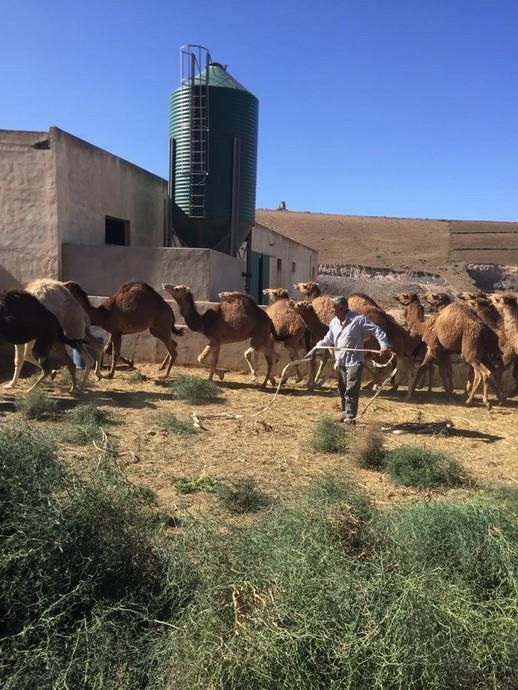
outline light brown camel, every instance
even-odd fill
[[[518,355],[518,299],[516,295],[509,293],[492,293],[489,297],[491,304],[496,308],[502,319],[503,325],[503,329],[506,339],[513,351],[515,355]]]
[[[66,350],[65,345],[75,348],[81,347],[82,342],[66,337],[56,317],[32,295],[28,292],[23,290],[9,290],[0,293],[0,340],[15,345],[23,345],[33,341],[32,353],[33,357],[32,361],[42,370],[40,376],[29,390],[33,390],[44,378],[52,373],[50,362],[50,352],[53,346],[65,362],[70,373],[72,384],[69,392],[74,392],[76,388],[75,368]]]
[[[85,370],[81,386],[85,388],[91,368],[95,363],[97,379],[101,378],[100,369],[102,354],[102,346],[96,339],[91,330],[90,320],[84,309],[77,302],[62,282],[51,279],[37,279],[29,283],[25,289],[50,311],[55,315],[66,336],[72,339],[82,341],[79,349],[85,363]],[[20,376],[24,360],[39,366],[32,355],[33,342],[15,345],[15,366],[12,379],[5,387],[14,388]],[[95,353],[95,358],[91,355],[86,345]]]
[[[304,297],[306,299],[311,301],[315,312],[319,319],[324,323],[328,325],[334,316],[334,308],[332,302],[332,296],[322,294],[318,283],[314,281],[295,283],[293,287],[299,291]]]
[[[209,357],[209,380],[212,380],[216,370],[221,346],[228,343],[241,342],[250,339],[250,346],[244,353],[252,373],[254,371],[251,357],[254,351],[263,352],[267,362],[267,374],[261,387],[265,387],[268,381],[275,382],[271,373],[273,365],[277,358],[274,345],[273,326],[269,316],[247,295],[240,293],[224,293],[218,304],[201,314],[197,310],[191,290],[188,286],[163,284],[163,289],[172,296],[179,306],[180,312],[190,330],[203,333],[208,339],[209,343],[198,357],[200,364]]]
[[[488,391],[488,384],[491,373],[498,371],[501,365],[501,358],[496,335],[467,309],[457,303],[451,303],[424,321],[422,328],[422,338],[428,348],[420,368],[424,367],[435,360],[439,366],[439,370],[448,398],[454,393],[449,354],[460,354],[473,370],[473,381],[465,403],[470,404],[481,382],[483,386],[483,401],[489,410]],[[409,387],[408,398],[413,394],[419,369]],[[495,385],[499,399],[503,398],[496,380]],[[411,322],[410,312],[407,312],[407,319]]]
[[[408,330],[402,326],[390,315],[365,294],[361,293],[354,293],[348,297],[348,304],[354,304],[354,311],[361,314],[382,329],[386,334],[392,350],[397,355],[397,359],[413,366],[418,349],[421,343],[421,339],[418,335],[414,335]],[[375,373],[371,371],[371,379],[365,384],[365,388],[372,388],[384,375],[384,371],[380,369]],[[370,338],[364,342],[367,349],[378,349],[378,344],[374,338]],[[372,361],[382,364],[375,355],[366,355],[366,366]],[[397,390],[397,384],[393,377],[392,382],[392,389]],[[393,369],[397,366],[396,361],[392,360]]]
[[[515,383],[512,391],[509,395],[513,396],[518,393],[518,353],[514,352],[513,344],[509,337],[504,325],[504,319],[499,311],[490,300],[488,295],[482,293],[462,292],[457,295],[458,299],[462,301],[472,312],[496,334],[499,346],[502,356],[502,360],[504,369],[512,365],[513,378]]]
[[[263,290],[263,294],[270,298],[271,303],[265,310],[272,322],[278,339],[282,338],[282,342],[288,353],[291,361],[301,359],[311,346],[311,337],[308,329],[303,319],[290,304],[288,291],[281,288],[268,288]],[[309,363],[310,369],[308,383],[309,388],[313,388],[315,373],[314,361],[310,359]],[[295,365],[296,381],[300,382],[302,378],[299,367]]]
[[[331,321],[334,317],[334,307],[332,301],[332,296],[322,294],[320,288],[319,283],[314,281],[295,283],[293,287],[299,291],[305,298],[311,302],[315,314],[321,323],[328,326]],[[320,384],[324,382],[327,378],[324,373],[327,362],[332,359],[331,354],[327,351],[323,351],[318,355],[320,362],[316,376],[316,382]],[[308,317],[312,320],[315,330],[319,330],[317,323],[311,315]],[[316,341],[314,341],[310,344],[314,345]],[[309,332],[312,334],[311,327]]]
[[[108,332],[111,336],[105,349],[112,348],[112,357],[109,378],[114,376],[116,364],[120,354],[122,335],[142,332],[148,329],[152,335],[164,343],[170,356],[167,361],[165,377],[169,375],[170,370],[177,356],[177,348],[176,343],[172,338],[172,334],[181,335],[181,331],[175,327],[175,320],[173,311],[161,296],[148,284],[140,282],[130,282],[121,286],[116,293],[107,299],[98,307],[94,307],[90,302],[87,295],[77,282],[69,281],[64,284],[84,308],[89,316],[93,325],[99,326]]]
[[[434,313],[438,312],[453,302],[453,301],[449,294],[445,292],[439,291],[428,291],[422,295],[430,307],[431,311]]]

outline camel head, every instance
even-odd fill
[[[452,300],[448,294],[444,292],[436,292],[431,291],[424,293],[424,298],[432,308],[435,311],[439,311],[447,305],[451,304]]]
[[[293,285],[294,288],[303,294],[308,296],[313,294],[314,296],[320,295],[319,283],[314,281],[310,281],[308,282],[301,282]]]
[[[282,288],[267,288],[262,291],[264,295],[269,297],[271,304],[279,300],[289,299],[289,294],[287,290]]]
[[[296,300],[290,299],[288,302],[288,306],[295,310],[299,315],[303,316],[309,312],[314,310],[313,306],[310,300]]]
[[[166,292],[178,302],[188,297],[188,295],[192,296],[192,293],[190,287],[184,285],[180,285],[162,284],[162,289]]]
[[[245,294],[238,291],[223,291],[218,293],[218,295],[220,299],[220,301],[228,301],[236,298],[240,298],[247,297]]]
[[[90,305],[87,293],[83,290],[79,283],[75,281],[67,281],[63,283],[63,284],[77,301],[84,307],[90,306]]]
[[[457,293],[457,298],[463,301],[467,302],[475,300],[479,298],[486,298],[486,294],[480,291],[475,292],[466,291]]]
[[[404,293],[399,293],[394,296],[394,299],[404,306],[408,306],[412,303],[420,303],[416,293],[410,292],[402,292]]]
[[[492,293],[488,296],[491,303],[501,314],[506,306],[517,306],[517,296],[507,293]]]

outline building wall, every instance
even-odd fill
[[[59,278],[59,260],[58,243],[55,163],[53,150],[49,146],[47,132],[29,132],[0,130],[0,290],[22,285],[36,277],[45,276]]]
[[[88,293],[93,294],[111,295],[125,282],[136,280],[146,282],[160,292],[162,283],[182,284],[190,287],[196,299],[203,300],[217,300],[219,290],[243,290],[242,264],[239,259],[208,249],[198,249],[151,247],[91,246],[66,245],[62,247],[62,280],[77,280]]]
[[[293,284],[299,282],[305,282],[309,280],[316,280],[318,265],[318,252],[292,240],[264,226],[256,224],[252,233],[252,251],[270,256],[270,287],[279,287],[287,289],[292,296],[299,297],[297,291],[293,289]]]
[[[49,131],[51,144],[56,156],[59,234],[60,242],[81,245],[105,245],[105,217],[109,216],[130,221],[129,246],[163,246],[166,226],[167,192],[167,181],[59,129],[52,127]]]

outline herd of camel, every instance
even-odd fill
[[[122,335],[148,331],[164,344],[168,353],[161,366],[166,378],[177,357],[177,345],[173,337],[183,332],[175,326],[174,311],[151,286],[141,282],[127,282],[99,306],[94,306],[78,282],[44,279],[31,282],[24,288],[0,292],[0,340],[15,345],[15,367],[12,379],[5,387],[15,387],[25,360],[34,364],[42,371],[34,386],[53,373],[50,354],[54,347],[71,373],[71,392],[77,389],[75,367],[65,346],[79,349],[86,365],[81,386],[85,386],[91,369],[99,379],[103,355],[111,353],[110,379],[114,374],[120,355]],[[400,308],[386,311],[365,293],[354,293],[348,296],[349,308],[364,315],[386,332],[399,368],[404,362],[410,369],[408,399],[429,373],[429,389],[434,367],[438,368],[446,395],[450,398],[453,392],[451,355],[459,355],[471,368],[466,385],[467,403],[471,402],[481,383],[483,401],[489,408],[488,391],[490,385],[499,400],[503,400],[502,372],[512,366],[514,388],[509,395],[518,394],[518,307],[516,295],[507,293],[462,292],[453,300],[445,292],[428,292],[423,297],[431,313],[427,314],[417,294],[407,292],[395,295]],[[223,344],[249,341],[250,345],[244,354],[252,374],[256,375],[254,353],[262,353],[268,365],[262,387],[269,382],[275,385],[272,370],[279,357],[275,344],[282,343],[292,361],[299,360],[326,332],[334,313],[331,296],[322,294],[318,283],[311,281],[293,286],[304,296],[302,300],[292,300],[285,289],[266,289],[271,304],[264,310],[249,296],[239,292],[222,292],[218,303],[202,312],[198,311],[192,292],[187,286],[164,284],[163,288],[176,302],[187,327],[204,335],[209,341],[197,360],[208,365],[210,380],[216,373],[223,379],[223,373],[217,369],[220,348]],[[326,361],[330,354],[323,352],[318,370],[315,358],[308,360],[307,388],[311,389],[325,380]],[[100,327],[109,334],[107,343],[102,345],[92,332],[91,326]],[[374,386],[383,374],[378,359],[378,374],[366,366],[372,376],[367,385]],[[377,349],[377,342],[365,341],[365,349]],[[298,366],[294,366],[297,382],[303,378]]]

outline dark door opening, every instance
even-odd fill
[[[129,221],[107,216],[105,218],[105,243],[107,244],[125,246],[129,245]]]

